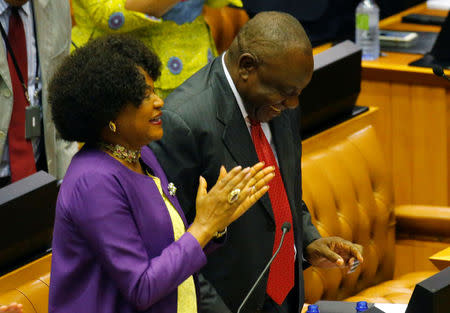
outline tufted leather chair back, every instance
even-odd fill
[[[353,274],[347,274],[345,270],[337,269],[322,269],[311,267],[305,271],[305,301],[310,304],[320,299],[342,300],[368,287],[393,278],[394,267],[395,223],[393,193],[390,175],[385,165],[381,149],[371,125],[348,136],[329,147],[306,152],[302,159],[303,198],[311,213],[313,222],[322,236],[340,236],[350,241],[360,244],[364,247],[364,262]]]

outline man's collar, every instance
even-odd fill
[[[248,119],[248,114],[243,103],[243,101],[235,85],[227,68],[225,62],[225,56],[226,52],[224,52],[221,57],[221,60],[223,68],[226,78],[233,93],[235,97],[237,103],[246,123],[249,123],[247,117]]]
[[[31,6],[30,1],[28,1],[21,7],[22,11],[28,16],[32,15],[31,14]],[[9,6],[9,4],[4,0],[0,0],[0,15],[2,15],[8,10]]]
[[[9,6],[4,0],[0,0],[0,15],[3,15],[8,8]]]

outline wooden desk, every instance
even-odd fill
[[[429,258],[432,263],[440,270],[442,270],[447,267],[450,266],[450,247],[447,248],[433,255]]]
[[[450,160],[449,156],[450,142],[450,82],[435,76],[431,69],[408,66],[408,63],[421,57],[420,55],[388,52],[375,61],[363,61],[361,93],[357,104],[367,106],[378,106],[379,112],[376,123],[377,132],[384,147],[388,163],[393,173],[396,204],[420,204],[449,205],[450,193]],[[448,11],[428,10],[424,3],[381,21],[379,26],[384,29],[427,31],[439,31],[440,27],[423,25],[401,24],[401,17],[407,14],[414,13],[433,14],[445,16]],[[450,71],[445,71],[449,75]]]

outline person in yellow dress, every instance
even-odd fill
[[[163,65],[160,79],[155,84],[156,91],[163,99],[174,89],[214,58],[217,54],[211,33],[201,13],[204,4],[214,7],[221,7],[231,4],[238,6],[242,6],[241,0],[72,0],[75,25],[72,30],[72,37],[73,45],[72,50],[87,43],[91,39],[105,34],[118,33],[127,33],[141,40],[158,55]]]

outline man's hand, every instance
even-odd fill
[[[23,308],[22,304],[18,304],[14,302],[8,305],[0,305],[0,312],[15,313],[21,313],[23,312],[22,308]]]
[[[362,254],[364,248],[360,245],[352,243],[339,237],[326,237],[315,240],[307,246],[305,257],[308,262],[314,266],[326,268],[337,267],[349,267],[350,271],[354,270],[356,268],[358,261],[362,264],[363,260]]]

